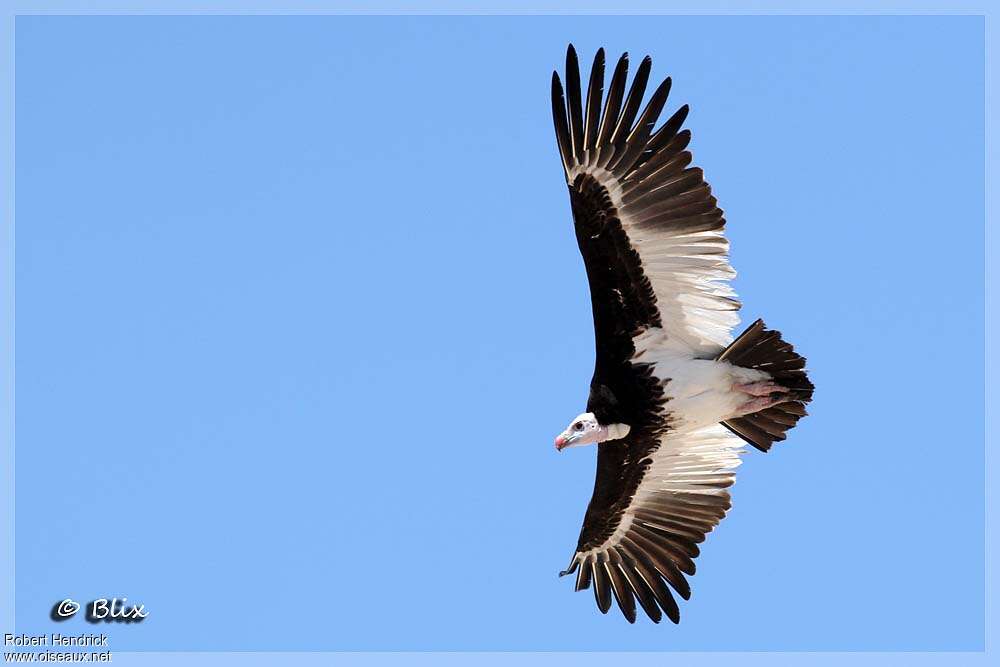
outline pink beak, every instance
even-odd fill
[[[561,449],[565,446],[566,440],[561,435],[556,437],[554,443],[557,451],[561,451]]]

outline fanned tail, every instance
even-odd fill
[[[792,345],[782,340],[780,332],[767,329],[763,321],[759,319],[749,327],[718,357],[718,361],[726,361],[736,366],[767,372],[775,383],[789,390],[777,395],[787,400],[755,413],[723,421],[722,425],[759,450],[767,451],[775,441],[784,440],[786,432],[797,424],[799,419],[807,414],[805,407],[811,400],[814,388],[805,371],[806,359],[795,352]]]

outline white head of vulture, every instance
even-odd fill
[[[596,360],[586,410],[555,438],[556,449],[597,444],[596,483],[569,568],[561,574],[576,573],[576,591],[592,587],[600,611],[607,613],[613,596],[628,621],[635,622],[637,603],[653,621],[680,619],[675,594],[687,600],[700,544],[731,507],[729,492],[744,442],[765,452],[803,417],[814,388],[804,372],[805,360],[759,319],[733,340],[739,304],[728,282],[735,274],[728,262],[723,215],[700,168],[692,166],[689,131],[681,129],[689,108],[684,105],[654,131],[671,86],[669,77],[658,86],[639,113],[652,65],[649,57],[641,61],[626,95],[627,53],[618,62],[604,96],[604,49],[597,51],[584,100],[577,57],[572,44],[567,52],[565,94],[557,72],[552,77],[552,106],[557,139],[569,193],[578,244],[589,280],[596,340]]]

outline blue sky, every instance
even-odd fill
[[[112,649],[188,649],[971,650],[983,647],[983,19],[969,17],[21,17],[16,26],[17,379],[16,534],[18,632],[110,632]],[[771,454],[750,453],[734,488],[734,510],[705,544],[680,627],[600,616],[590,595],[555,577],[572,552],[593,481],[593,450],[552,451],[552,437],[584,407],[594,355],[589,300],[552,131],[547,85],[571,40],[588,63],[597,47],[654,56],[653,77],[675,79],[669,109],[690,102],[694,150],[727,214],[745,323],[762,316],[808,357],[817,392],[810,416]],[[47,618],[53,601],[112,596],[143,602],[151,616],[142,625],[92,627],[77,618],[55,627]]]

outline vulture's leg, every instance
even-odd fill
[[[771,407],[787,400],[784,394],[789,393],[789,389],[771,381],[764,381],[741,384],[733,384],[733,390],[746,394],[747,400],[739,407],[739,415],[751,414]]]

